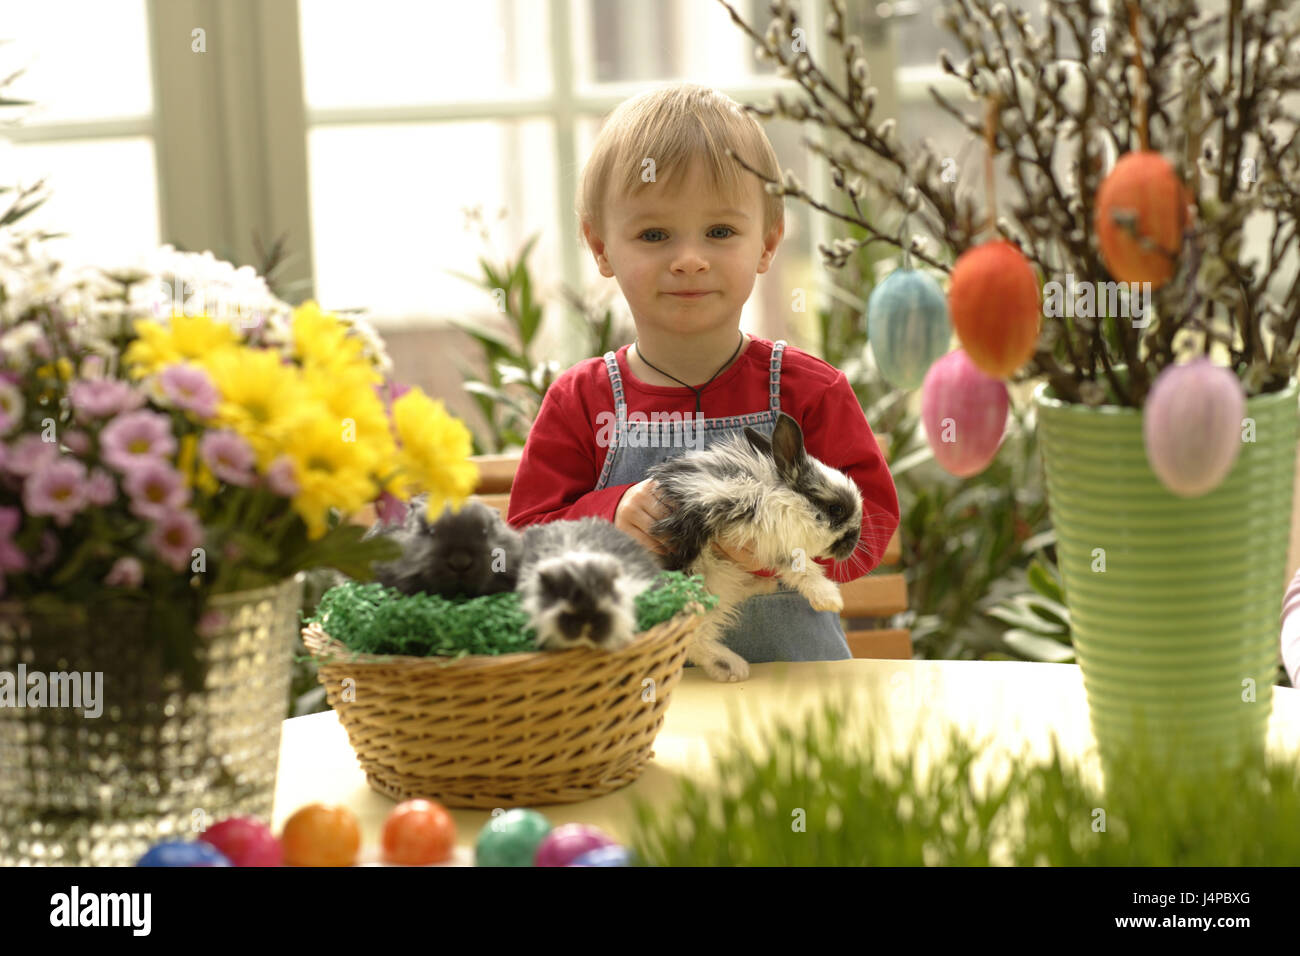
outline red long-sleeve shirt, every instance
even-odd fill
[[[603,358],[589,358],[568,369],[549,388],[528,437],[511,489],[507,523],[517,528],[548,521],[596,516],[613,522],[619,502],[631,483],[595,490],[608,449],[597,442],[600,425],[615,408],[612,388]],[[852,560],[845,562],[817,559],[832,580],[843,583],[863,576],[880,564],[884,549],[900,523],[897,492],[881,450],[845,374],[822,360],[787,344],[782,356],[780,386],[781,408],[801,425],[807,453],[848,475],[860,488],[864,504],[861,546]],[[708,419],[762,412],[769,408],[769,369],[774,343],[755,337],[733,365],[701,391],[701,412]],[[687,418],[695,414],[695,394],[690,388],[653,386],[635,379],[628,368],[625,345],[616,352],[628,413],[676,412]]]

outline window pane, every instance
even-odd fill
[[[300,16],[305,98],[309,107],[322,108],[416,104],[545,94],[551,89],[548,4],[524,0],[368,0],[363,5],[351,0],[300,0]]]
[[[138,137],[13,146],[0,140],[0,169],[17,174],[7,180],[29,185],[46,176],[49,199],[20,222],[20,227],[68,233],[68,238],[53,241],[58,254],[74,259],[107,264],[125,262],[156,247],[160,243],[156,186],[155,154],[151,137]]]
[[[785,205],[785,232],[768,272],[757,276],[754,288],[742,311],[741,328],[754,334],[812,341],[803,338],[802,325],[815,317],[816,289],[826,278],[818,257],[813,258],[809,207],[805,204],[787,199]],[[782,170],[791,169],[807,185],[810,153],[799,141],[803,132],[798,124],[786,120],[760,122],[772,143]],[[591,295],[612,303],[617,315],[631,316],[618,288],[617,280],[601,276],[590,251],[585,245],[581,247],[582,286]],[[602,122],[601,118],[589,117],[577,123],[580,163],[586,163]],[[796,287],[805,289],[808,304],[806,313],[792,312],[792,294]]]
[[[324,127],[309,131],[308,146],[316,285],[319,300],[329,308],[367,307],[380,319],[405,316],[448,316],[496,310],[490,294],[447,273],[451,270],[479,277],[479,255],[499,261],[505,255],[513,257],[531,234],[542,234],[528,261],[535,279],[559,275],[556,231],[554,133],[549,121],[521,121]],[[482,247],[476,232],[466,232],[463,208],[479,204],[492,227],[492,249]],[[508,217],[498,222],[495,215],[504,206]],[[534,290],[538,299],[550,291]]]
[[[144,0],[0,0],[0,40],[16,41],[0,47],[0,61],[4,75],[25,67],[26,71],[6,90],[12,98],[33,101],[34,106],[26,108],[24,124],[144,116],[152,113],[149,43]]]
[[[775,71],[771,63],[759,63],[753,55],[754,43],[732,20],[727,10],[714,0],[664,0],[658,3],[627,2],[623,0],[570,0],[576,52],[575,81],[579,86],[645,80],[689,79],[702,84],[727,84]],[[762,32],[771,18],[765,0],[733,0],[732,4],[750,25]]]

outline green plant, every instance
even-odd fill
[[[1039,556],[1032,559],[1027,569],[995,583],[981,606],[984,614],[1010,626],[1001,636],[1008,652],[1004,658],[1057,663],[1072,662],[1076,656],[1071,641],[1070,618],[1058,569],[1054,563]],[[985,656],[989,659],[996,659],[1004,656],[995,652]]]
[[[1300,834],[1289,823],[1300,810],[1300,760],[1291,755],[1262,762],[1248,760],[1220,775],[1191,776],[1172,772],[1142,743],[1120,756],[1102,788],[1053,742],[1051,759],[1011,753],[995,778],[987,772],[992,740],[972,741],[956,726],[948,726],[939,757],[921,762],[920,724],[911,742],[894,747],[884,711],[864,717],[852,713],[861,701],[846,696],[804,716],[802,730],[790,718],[780,718],[751,746],[736,729],[708,780],[683,779],[673,800],[634,803],[635,831],[629,842],[641,861],[659,866],[1036,866],[1207,866],[1292,865],[1300,852]]]

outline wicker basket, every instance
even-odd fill
[[[639,635],[628,647],[613,653],[586,648],[458,659],[357,654],[332,638],[315,622],[302,630],[304,642],[317,661],[318,675],[373,789],[396,800],[431,798],[453,808],[490,809],[580,802],[612,792],[633,782],[643,772],[674,688],[683,674],[687,646],[699,615],[685,612]]]

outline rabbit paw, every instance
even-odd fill
[[[838,586],[828,578],[806,583],[802,591],[815,611],[831,611],[839,614],[843,609],[843,600]]]
[[[719,682],[737,682],[746,680],[749,675],[749,664],[743,657],[724,647],[718,647],[707,652],[698,663],[712,680]]]

